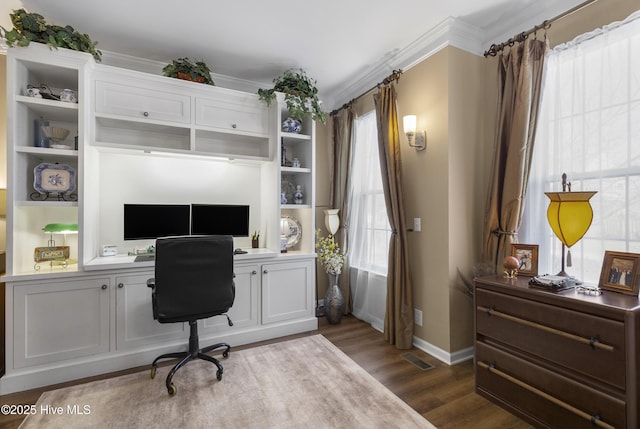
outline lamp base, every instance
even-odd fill
[[[562,277],[566,279],[567,283],[569,283],[575,286],[576,285],[580,285],[584,282],[568,274],[563,270],[560,271],[560,272],[555,275],[558,277]]]

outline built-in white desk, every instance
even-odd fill
[[[189,327],[182,323],[162,324],[153,319],[151,292],[146,283],[148,279],[154,277],[154,261],[134,262],[134,254],[96,258],[82,267],[55,268],[48,272],[45,266],[38,272],[6,276],[6,375],[0,379],[0,395],[148,364],[159,354],[187,350]],[[318,323],[315,314],[315,253],[291,252],[285,253],[263,248],[245,249],[247,253],[234,255],[235,301],[228,314],[235,325],[229,327],[224,316],[198,321],[201,344],[224,342],[236,346],[317,329]]]
[[[156,261],[135,261],[137,255],[120,254],[113,256],[98,257],[84,265],[84,271],[90,271],[116,269],[126,269],[150,267],[154,267]],[[241,254],[234,254],[234,262],[243,262],[257,259],[272,258],[280,255],[280,251],[264,248],[244,248],[240,250],[248,252]]]

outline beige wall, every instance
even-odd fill
[[[427,129],[427,151],[418,152],[406,145],[406,138],[401,135],[403,171],[407,225],[413,225],[413,217],[422,217],[422,232],[409,234],[415,307],[423,311],[423,327],[416,326],[415,337],[451,353],[472,346],[473,311],[471,299],[462,292],[462,286],[457,274],[459,269],[466,277],[471,277],[474,265],[480,260],[483,222],[494,137],[496,94],[496,59],[476,56],[449,46],[404,73],[398,84],[398,113],[400,122],[403,115],[416,114],[418,118],[418,129]],[[598,2],[553,24],[547,35],[552,46],[568,41],[580,34],[625,18],[640,7],[640,0],[608,0]],[[327,205],[320,191],[323,182],[328,181],[327,159],[318,154],[318,206]],[[356,110],[361,114],[373,109],[372,95],[368,94],[356,102]],[[326,152],[326,144],[321,141],[322,135],[330,141],[328,133],[319,131],[331,127],[330,121],[318,131],[318,150]],[[326,286],[320,284],[322,297]]]

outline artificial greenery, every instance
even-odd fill
[[[211,85],[215,85],[212,79],[210,70],[206,63],[201,60],[197,60],[193,61],[188,58],[179,58],[174,60],[162,69],[164,76],[176,78],[201,83],[205,83]]]
[[[29,13],[22,9],[18,9],[9,14],[14,27],[10,32],[0,25],[0,36],[4,38],[9,47],[18,46],[27,46],[32,42],[44,43],[54,48],[65,48],[88,53],[92,55],[96,61],[101,61],[102,52],[96,49],[97,42],[93,42],[87,34],[80,34],[72,27],[68,25],[63,27],[61,26],[47,24],[43,16],[36,13]]]
[[[258,93],[260,100],[264,101],[268,106],[275,98],[275,92],[283,92],[290,117],[300,120],[304,118],[307,114],[312,114],[312,119],[325,123],[326,121],[326,113],[322,111],[318,97],[318,90],[316,87],[316,80],[309,78],[304,70],[300,69],[287,69],[281,76],[277,77],[273,80],[274,86],[272,89],[259,89]]]
[[[344,265],[345,260],[345,256],[336,242],[334,236],[330,234],[326,237],[321,236],[320,229],[316,229],[316,244],[315,246],[317,250],[318,259],[325,268],[328,274],[340,274]]]

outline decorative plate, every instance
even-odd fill
[[[41,163],[34,168],[34,189],[41,194],[49,194],[51,193],[66,194],[73,192],[76,186],[75,179],[75,171],[72,167],[63,164]]]
[[[300,224],[298,220],[288,215],[281,216],[281,220],[286,220],[288,224],[289,228],[289,233],[287,236],[287,249],[291,248],[299,243],[302,235],[302,229]]]

